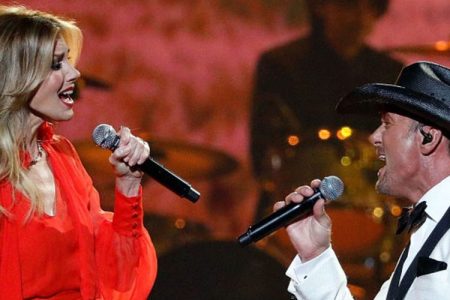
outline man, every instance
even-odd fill
[[[320,129],[325,128],[333,132],[343,126],[350,126],[359,130],[366,135],[377,126],[377,118],[343,117],[335,114],[334,109],[338,100],[356,86],[371,82],[393,82],[402,67],[402,63],[365,44],[365,40],[372,30],[377,21],[387,10],[389,0],[306,0],[311,19],[311,29],[309,34],[269,50],[261,55],[257,66],[250,124],[251,152],[254,175],[269,192],[262,196],[260,210],[255,218],[258,219],[267,213],[266,208],[270,210],[273,202],[272,197],[283,196],[295,187],[299,179],[294,170],[302,168],[303,179],[309,178],[308,169],[315,170],[315,174],[322,168],[316,160],[306,169],[304,164],[312,158],[309,153],[316,153],[315,149],[309,150],[319,144],[323,147],[329,146],[335,149],[342,145],[330,138],[326,145],[315,138],[315,133]],[[299,137],[300,143],[293,146],[288,144],[287,137],[292,134]],[[274,183],[280,195],[270,195],[270,189]],[[323,174],[330,172],[330,166],[324,166]]]
[[[337,111],[342,113],[381,113],[381,125],[370,135],[370,140],[376,150],[378,159],[386,164],[378,171],[376,190],[380,193],[407,200],[414,210],[402,216],[404,231],[411,233],[410,242],[403,252],[393,274],[382,286],[375,299],[448,299],[450,294],[450,273],[447,265],[450,261],[450,172],[450,69],[428,62],[417,62],[403,69],[395,85],[381,84],[367,84],[357,88],[338,103]],[[287,232],[298,254],[287,271],[291,281],[288,290],[299,299],[353,299],[348,289],[345,275],[331,246],[331,222],[324,209],[324,201],[320,200],[315,204],[312,215],[288,226]],[[304,198],[313,194],[312,188],[318,187],[320,180],[314,180],[310,186],[302,186],[286,197],[285,202],[277,202],[273,208],[276,210],[291,202],[301,202]]]

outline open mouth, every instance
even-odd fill
[[[378,176],[380,176],[382,171],[384,168],[386,164],[386,156],[383,154],[379,154],[378,159],[378,160],[380,163],[380,169],[378,171]]]
[[[58,96],[61,100],[64,103],[71,106],[73,105],[74,101],[72,97],[73,91],[74,93],[73,88],[71,88],[59,93],[58,92]]]

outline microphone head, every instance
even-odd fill
[[[100,124],[93,130],[92,137],[95,144],[101,147],[101,148],[113,150],[117,147],[118,141],[118,137],[114,128],[111,126],[107,124]]]
[[[319,190],[324,199],[328,201],[333,201],[340,197],[343,193],[344,189],[344,185],[342,181],[339,177],[335,176],[327,176],[322,180],[320,185]]]

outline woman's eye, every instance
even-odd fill
[[[54,70],[60,70],[62,66],[62,62],[58,61],[54,62],[53,61],[51,68]]]

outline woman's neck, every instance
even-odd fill
[[[28,151],[29,151],[33,161],[40,159],[41,156],[42,158],[42,151],[43,151],[39,141],[38,132],[39,134],[39,128],[44,122],[42,119],[34,115],[31,115],[29,119],[27,128],[26,147]]]

